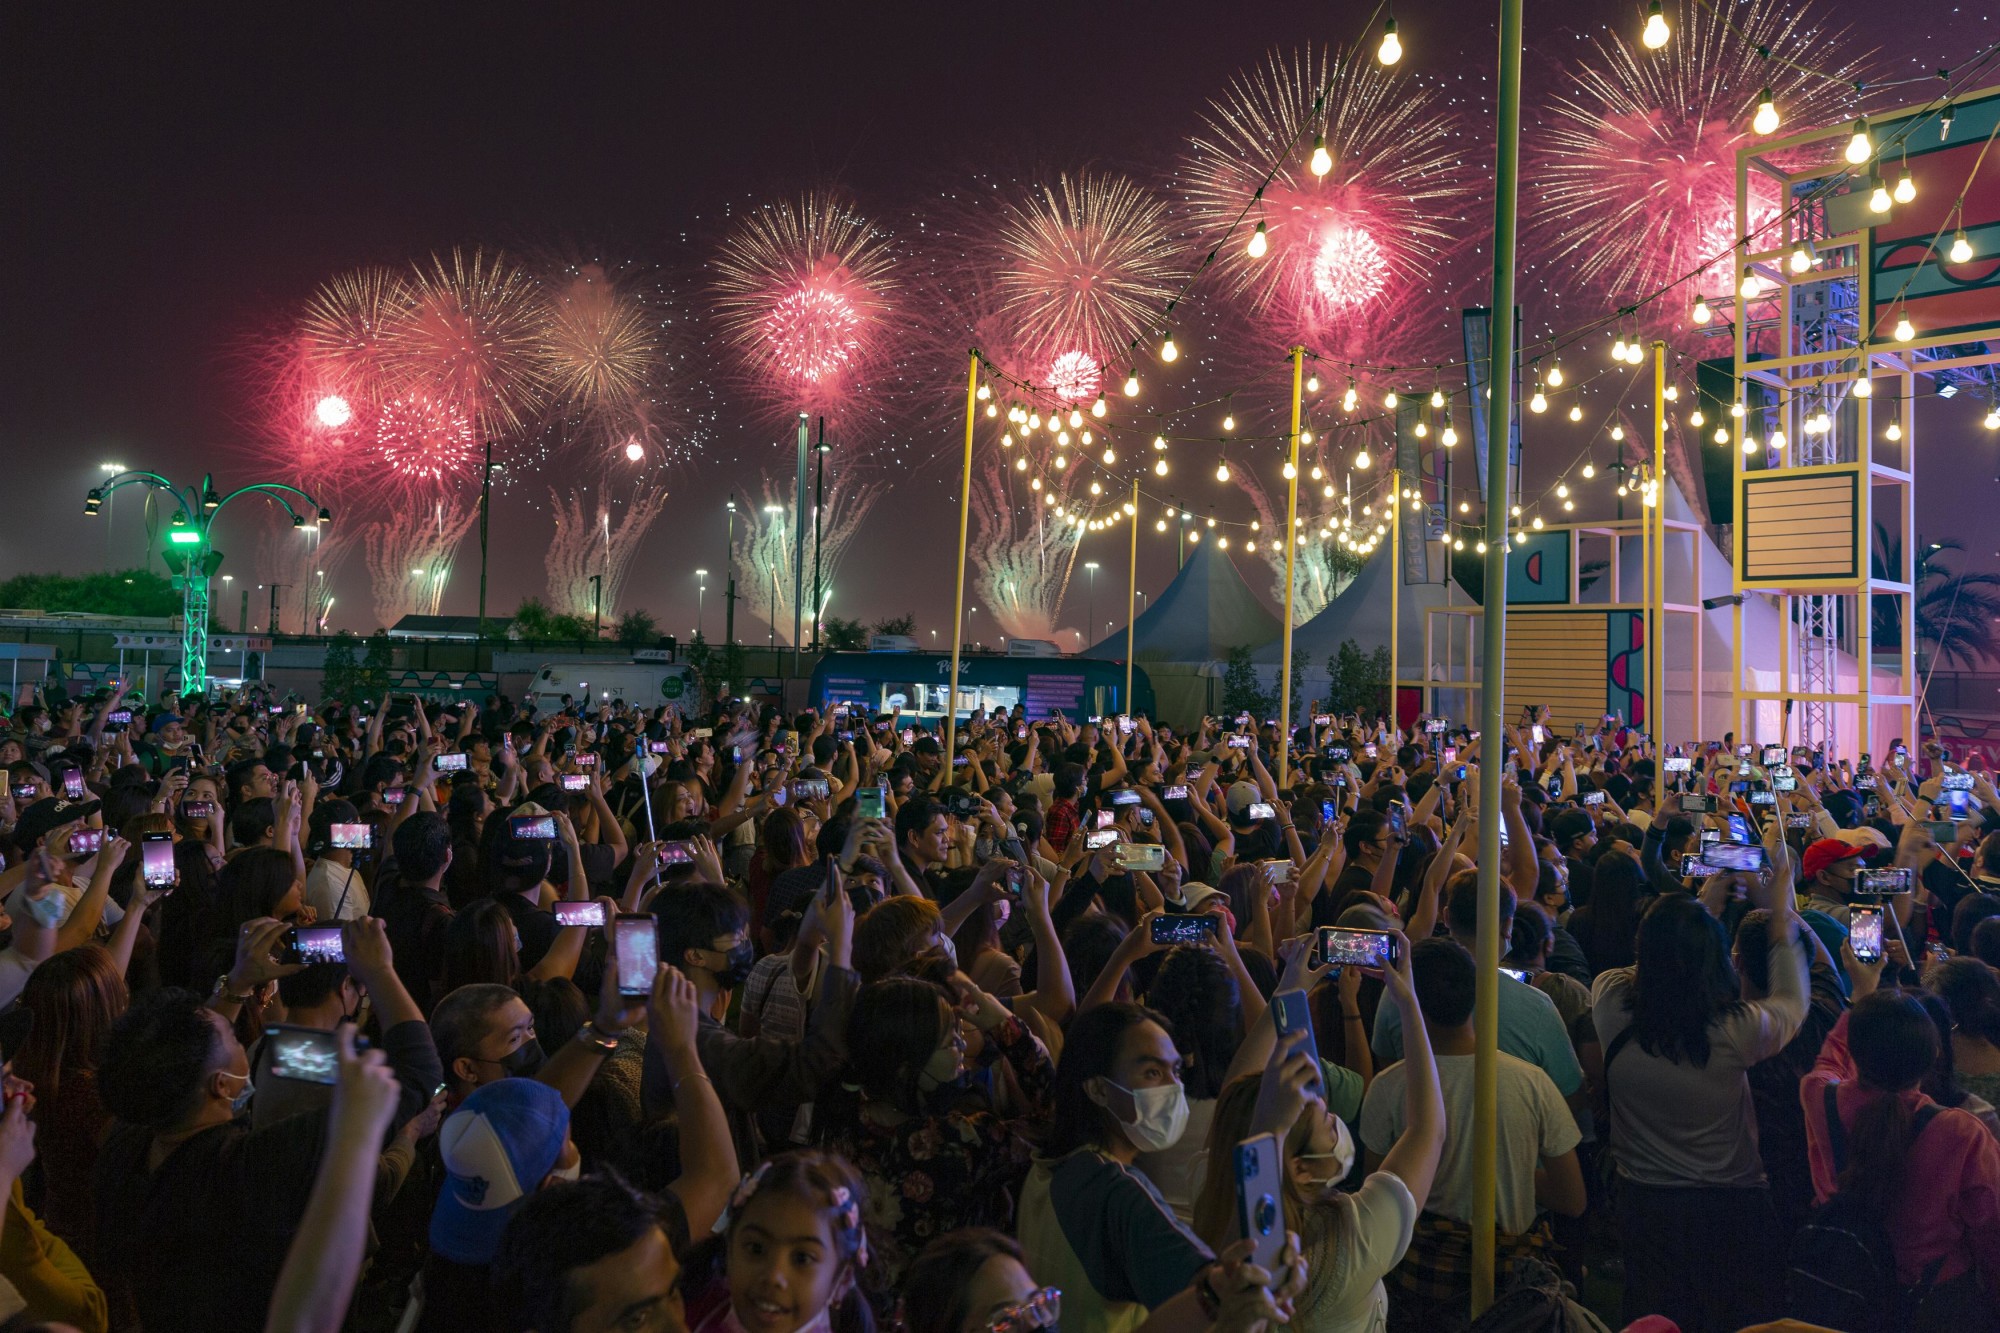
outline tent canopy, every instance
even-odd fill
[[[1133,623],[1133,659],[1140,663],[1201,663],[1225,661],[1231,647],[1274,645],[1280,633],[1280,622],[1255,595],[1237,571],[1228,554],[1210,542],[1198,544],[1174,579]],[[1121,629],[1083,652],[1086,657],[1124,659],[1127,633]]]
[[[1293,630],[1294,651],[1303,651],[1308,662],[1322,663],[1350,638],[1366,654],[1389,644],[1393,555],[1386,543],[1365,562],[1353,581],[1316,616]],[[1399,635],[1401,661],[1410,665],[1404,670],[1412,672],[1423,659],[1426,611],[1447,604],[1444,584],[1406,584],[1401,590]],[[1257,663],[1278,664],[1282,648],[1275,638],[1254,656]],[[1468,600],[1459,596],[1461,606]]]

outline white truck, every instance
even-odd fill
[[[698,707],[698,682],[693,667],[664,660],[646,660],[642,658],[627,663],[601,658],[544,662],[537,671],[528,689],[528,699],[542,716],[563,709],[566,695],[570,702],[593,704],[621,701],[646,712],[663,705],[686,717]]]

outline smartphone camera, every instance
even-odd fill
[[[308,964],[345,961],[342,929],[339,925],[317,926],[295,927],[287,931],[282,938],[281,961],[294,964]]]
[[[658,929],[653,917],[646,915],[621,915],[616,920],[613,928],[617,983],[620,995],[630,997],[645,996],[651,993],[658,962]]]
[[[331,824],[329,831],[330,843],[333,848],[339,850],[363,850],[371,848],[373,827],[366,822]]]
[[[512,838],[521,840],[554,841],[558,835],[554,815],[510,816],[509,823],[509,833]]]
[[[1215,937],[1219,931],[1220,917],[1205,913],[1187,914],[1163,914],[1153,918],[1150,929],[1152,943],[1163,946],[1196,944]]]

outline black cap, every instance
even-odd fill
[[[101,800],[71,801],[60,798],[45,798],[31,804],[21,814],[16,825],[14,837],[17,848],[26,852],[53,830],[99,812],[103,806]]]

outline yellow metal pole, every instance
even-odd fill
[[[1400,468],[1391,470],[1391,489],[1393,496],[1390,542],[1391,548],[1390,564],[1391,584],[1390,590],[1391,620],[1389,645],[1391,661],[1389,710],[1391,728],[1398,726],[1398,705],[1400,678],[1399,604],[1402,575],[1400,528],[1403,499]]]
[[[1125,693],[1123,697],[1123,711],[1129,715],[1136,711],[1133,704],[1133,665],[1137,567],[1136,554],[1139,519],[1137,511],[1139,494],[1137,477],[1131,483],[1131,514],[1127,515],[1130,537]]]
[[[963,451],[952,648],[948,695],[945,707],[945,764],[949,767],[955,754],[955,718],[961,658],[964,617],[964,596],[969,517],[969,499],[980,362],[980,356],[976,350],[970,354]]]
[[[1292,680],[1292,646],[1295,570],[1297,539],[1299,436],[1301,426],[1303,346],[1292,348],[1293,381],[1292,385],[1287,518],[1282,537],[1285,547],[1285,589],[1281,640],[1280,705],[1280,733],[1277,752],[1277,784],[1281,789],[1288,784]]]
[[[1472,1121],[1471,1316],[1482,1315],[1494,1300],[1498,1152],[1497,1123],[1501,852],[1501,783],[1505,749],[1503,680],[1505,661],[1509,481],[1516,361],[1515,302],[1523,0],[1500,0],[1491,348],[1486,489],[1480,718],[1485,747],[1481,749],[1478,794],[1474,1103]]]
[[[1645,519],[1653,533],[1651,583],[1645,632],[1647,641],[1646,682],[1651,701],[1648,730],[1658,746],[1665,742],[1667,682],[1666,646],[1662,637],[1665,626],[1665,525],[1666,345],[1662,339],[1653,341],[1654,362],[1654,429],[1653,452],[1654,502]],[[1664,763],[1655,756],[1653,806],[1656,814],[1664,809],[1665,786]]]

